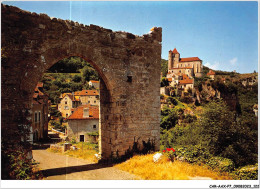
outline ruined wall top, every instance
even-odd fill
[[[71,20],[64,20],[57,18],[50,17],[46,14],[42,13],[38,14],[37,13],[23,10],[17,7],[1,4],[2,14],[7,14],[5,13],[24,15],[32,16],[33,17],[38,18],[39,22],[42,22],[42,25],[38,26],[43,28],[47,27],[43,24],[51,22],[54,23],[59,23],[66,27],[66,29],[71,30],[71,35],[73,32],[73,30],[76,30],[81,29],[79,30],[89,29],[99,31],[109,32],[113,32],[112,30],[111,29],[107,29],[96,25],[91,24],[89,25],[85,25],[81,23],[75,22]],[[128,32],[120,31],[114,31],[114,34],[115,33],[120,34],[122,38],[123,37],[130,39],[142,38],[146,40],[147,41],[156,41],[161,42],[162,40],[162,28],[160,27],[153,27],[148,34],[145,34],[141,36],[135,35]]]

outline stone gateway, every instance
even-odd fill
[[[152,28],[150,32],[142,36],[137,36],[127,32],[117,32],[94,25],[87,26],[76,22],[54,18],[51,18],[45,14],[38,14],[25,11],[15,7],[5,5],[1,5],[2,13],[1,25],[2,49],[1,77],[2,91],[2,140],[7,141],[12,145],[23,138],[20,128],[30,124],[31,120],[31,106],[35,87],[46,70],[59,61],[67,57],[78,56],[91,63],[93,67],[97,70],[101,78],[100,87],[100,122],[99,126],[100,138],[99,145],[102,156],[105,159],[127,155],[131,150],[142,149],[153,146],[155,150],[159,150],[160,106],[160,71],[162,28]]]

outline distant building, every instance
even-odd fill
[[[96,88],[94,89],[99,89],[100,87],[100,82],[99,81],[91,80],[89,82],[89,86],[92,87]]]
[[[99,94],[98,90],[84,90],[80,91],[76,91],[74,95],[76,100],[77,100],[81,101],[82,105],[90,104],[91,105],[99,105]]]
[[[189,75],[187,76],[191,77],[201,77],[203,69],[202,60],[197,57],[181,58],[180,59],[180,54],[177,50],[176,47],[172,52],[170,49],[169,53],[168,62],[168,74],[174,73],[175,74],[179,74],[177,73]]]
[[[208,74],[207,72],[207,76],[208,76],[212,79],[210,80],[214,80],[216,74],[213,70],[209,70]]]
[[[83,105],[77,108],[72,114],[72,115],[68,117],[68,124],[67,131],[68,139],[71,140],[75,138],[77,142],[86,142],[90,140],[88,133],[92,133],[98,131],[99,129],[99,106]]]
[[[74,95],[73,93],[65,93],[61,94],[60,98],[61,100],[59,104],[58,105],[58,110],[61,112],[62,116],[62,117],[66,118],[70,116],[73,112],[73,110],[79,106],[80,104],[81,106],[81,104],[80,100],[77,100]]]
[[[32,131],[31,129],[32,135],[31,133],[30,140],[34,142],[35,142],[41,139],[46,139],[48,135],[48,109],[50,101],[49,102],[48,97],[47,95],[43,93],[43,83],[39,82],[35,88],[32,103]]]

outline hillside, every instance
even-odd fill
[[[229,166],[228,171],[232,172],[239,169],[244,166],[255,166],[258,158],[258,120],[257,116],[258,106],[258,73],[241,74],[233,72],[227,72],[216,70],[215,80],[211,80],[207,75],[209,68],[204,66],[203,70],[203,74],[201,78],[195,78],[194,91],[187,91],[184,96],[180,96],[175,93],[171,96],[161,95],[161,150],[174,147],[177,153],[181,153],[184,159],[190,163],[199,163],[208,164],[214,168],[218,161],[225,161]],[[166,66],[166,62],[162,61],[162,73]],[[175,92],[175,88],[169,89]]]
[[[44,89],[45,93],[49,95],[49,99],[51,100],[52,104],[56,104],[59,102],[59,98],[60,94],[64,93],[68,93],[81,90],[84,89],[91,89],[88,84],[88,81],[93,80],[99,80],[99,78],[98,74],[94,68],[88,63],[82,59],[78,57],[70,57],[59,61],[50,68],[47,71],[43,76],[41,81],[42,81],[44,85]]]

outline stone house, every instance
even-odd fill
[[[163,86],[165,87],[160,87],[160,94],[165,95],[170,95],[169,87]]]
[[[77,108],[67,119],[68,120],[67,135],[69,140],[76,139],[77,142],[86,142],[92,139],[91,138],[87,133],[91,133],[99,131],[99,107],[97,106],[92,106],[88,104],[89,105],[82,105]]]
[[[179,88],[180,88],[184,90],[184,92],[187,92],[189,88],[192,90],[193,90],[194,86],[194,79],[189,77],[188,75],[184,74],[183,75],[181,81],[180,79],[178,84]]]
[[[33,143],[42,139],[46,139],[48,135],[48,108],[50,104],[50,102],[48,99],[48,95],[44,94],[43,91],[43,83],[39,82],[35,88],[32,103],[32,123],[30,139]]]
[[[89,82],[89,86],[92,87],[96,88],[94,89],[99,89],[100,87],[99,88],[100,84],[99,81],[91,80]]]
[[[201,61],[198,57],[180,58],[180,54],[177,50],[176,47],[172,52],[170,49],[168,59],[168,74],[174,73],[175,74],[179,73],[188,75],[190,77],[201,77],[202,75],[203,66],[202,65],[202,59]]]
[[[81,91],[76,91],[74,95],[76,100],[77,100],[81,101],[82,105],[90,104],[91,105],[98,105],[99,107],[99,94],[98,90],[83,90]]]
[[[75,108],[76,108],[81,104],[80,100],[77,100],[74,95],[73,93],[64,93],[62,94],[61,94],[60,98],[61,100],[59,104],[58,105],[58,110],[61,112],[62,116],[62,117],[66,118],[70,116]]]
[[[209,73],[208,71],[207,76],[209,76],[211,80],[214,80],[216,74],[215,73],[213,70],[209,70]]]

